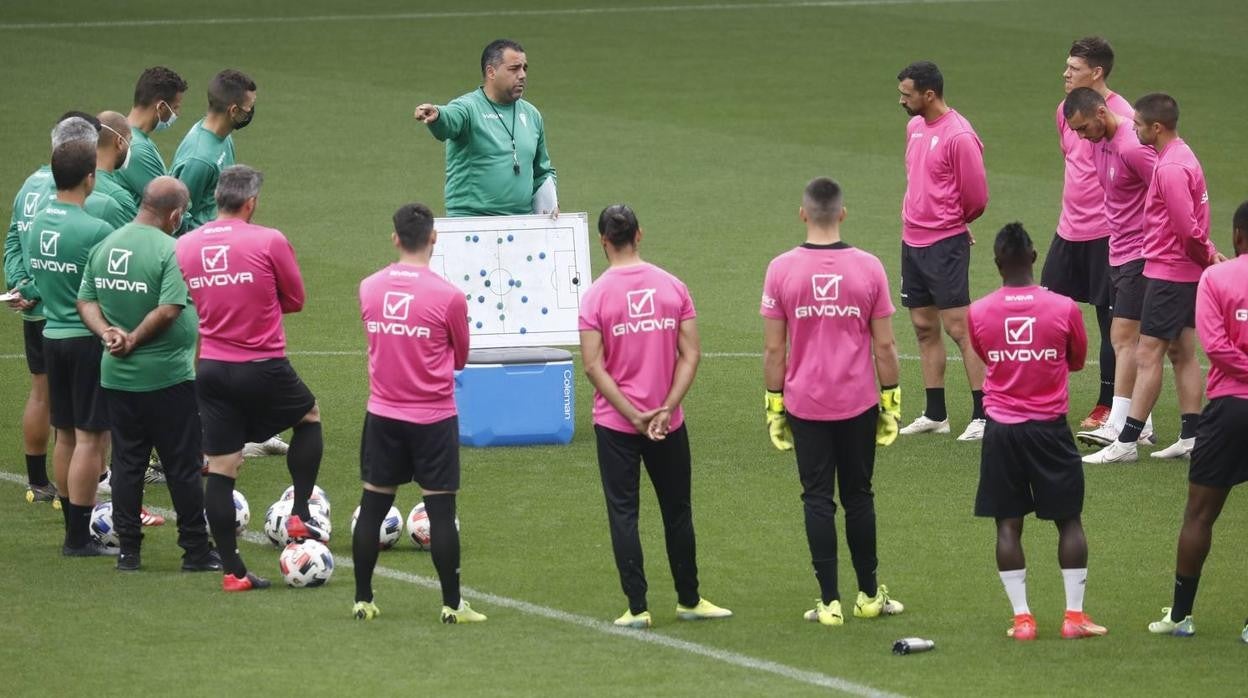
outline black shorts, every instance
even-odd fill
[[[902,276],[901,295],[902,305],[907,308],[920,308],[932,306],[942,309],[963,307],[970,305],[969,284],[970,236],[964,232],[926,247],[914,247],[902,242],[901,272]]]
[[[23,321],[24,346],[25,356],[29,371],[33,375],[42,375],[47,373],[45,355],[43,331],[46,324],[45,319],[35,321]]]
[[[431,424],[419,424],[366,413],[361,439],[360,456],[361,481],[381,487],[393,487],[416,481],[425,490],[454,492],[460,488],[460,469],[458,418],[454,416]]]
[[[1112,304],[1114,317],[1129,320],[1139,321],[1141,319],[1148,280],[1143,276],[1144,260],[1140,259],[1129,262],[1122,265],[1110,267],[1110,276],[1113,289]]]
[[[198,364],[196,387],[200,415],[203,426],[203,448],[206,455],[213,456],[231,454],[240,451],[246,442],[261,442],[299,423],[315,405],[315,398],[285,358],[248,362],[229,362],[201,359]]]
[[[1058,521],[1073,518],[1081,514],[1084,500],[1084,474],[1081,459],[1064,416],[1050,421],[1029,421],[1017,424],[1002,424],[988,418],[981,450],[980,478],[975,503],[975,516],[998,518],[1020,518],[1033,511],[1038,518]]]
[[[86,431],[107,431],[110,426],[106,401],[100,382],[100,365],[103,348],[100,340],[94,336],[60,339],[45,338],[44,343],[49,389],[51,425],[59,429],[80,429]]]
[[[1042,272],[1041,284],[1049,290],[1077,301],[1099,307],[1109,306],[1112,301],[1112,288],[1109,271],[1109,237],[1086,241],[1069,241],[1055,234],[1046,256]]]
[[[1248,399],[1227,396],[1212,399],[1203,410],[1195,434],[1195,443],[1191,456],[1188,480],[1193,484],[1219,488],[1229,488],[1248,480],[1248,428]]]
[[[1196,299],[1198,282],[1174,282],[1156,279],[1148,279],[1143,305],[1140,331],[1142,335],[1165,340],[1176,340],[1185,328],[1194,328]]]

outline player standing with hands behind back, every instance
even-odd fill
[[[965,318],[970,301],[969,288],[970,248],[973,242],[968,225],[982,215],[989,201],[982,144],[968,120],[944,102],[943,77],[936,65],[922,60],[905,67],[898,76],[901,107],[912,117],[908,123],[905,157],[907,185],[902,207],[902,304],[910,310],[910,318],[920,346],[921,364],[927,398],[924,412],[901,431],[901,435],[950,432],[945,399],[946,352],[941,333],[942,327],[960,348],[972,395],[972,418],[958,441],[982,440],[984,421],[982,398],[983,365],[970,348]]]
[[[804,613],[807,620],[834,627],[844,624],[838,588],[835,488],[839,485],[846,519],[846,535],[859,587],[853,615],[867,619],[901,613],[905,606],[890,598],[887,587],[877,583],[876,520],[871,484],[876,444],[889,445],[897,438],[900,413],[899,365],[890,318],[894,311],[883,266],[876,257],[842,242],[839,227],[846,215],[841,190],[836,181],[821,177],[807,184],[799,213],[807,229],[806,243],[774,259],[767,270],[760,312],[764,318],[764,373],[768,427],[773,444],[780,450],[795,449],[802,488],[807,539],[821,594],[815,608]],[[874,379],[877,375],[881,385],[877,407]]]
[[[686,286],[674,276],[641,260],[638,249],[643,234],[633,210],[619,203],[602,210],[597,224],[609,266],[584,295],[580,312],[581,351],[585,370],[596,391],[593,415],[600,470],[616,564],[629,607],[613,624],[642,629],[651,625],[638,524],[640,465],[644,462],[660,504],[669,561],[678,597],[677,618],[688,620],[731,617],[732,613],[699,596],[691,496],[691,460],[688,437],[680,405],[694,378],[701,353],[693,304]]]
[[[1107,631],[1082,612],[1087,572],[1087,542],[1080,519],[1085,491],[1082,464],[1066,421],[1069,371],[1083,369],[1088,345],[1082,315],[1074,301],[1034,284],[1033,269],[1036,256],[1032,241],[1020,223],[1006,225],[998,234],[993,249],[1004,287],[973,303],[967,317],[973,349],[986,363],[985,406],[988,417],[982,446],[979,484],[974,515],[996,518],[996,556],[999,574],[1014,610],[1014,623],[1007,636],[1019,641],[1035,640],[1037,629],[1026,599],[1025,560],[1021,539],[1025,514],[1035,511],[1037,518],[1055,521],[1059,533],[1058,555],[1066,590],[1066,610],[1061,637],[1071,639],[1104,635]]]

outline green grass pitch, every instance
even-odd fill
[[[568,446],[463,451],[463,583],[485,595],[468,596],[491,620],[480,627],[442,627],[437,590],[411,581],[433,576],[431,560],[405,542],[379,562],[392,573],[377,580],[378,622],[351,622],[352,572],[344,564],[326,588],[224,596],[215,575],[179,575],[172,525],[147,532],[142,573],[120,576],[107,561],[60,559],[60,514],[23,503],[18,483],[0,480],[0,663],[4,695],[152,693],[382,695],[808,695],[841,689],[913,695],[1235,695],[1243,692],[1247,507],[1234,495],[1219,525],[1195,612],[1200,634],[1187,641],[1151,637],[1144,628],[1168,601],[1187,470],[1174,462],[1088,468],[1085,520],[1091,550],[1087,608],[1111,635],[1076,643],[1057,639],[1063,603],[1052,526],[1028,523],[1029,589],[1041,640],[1021,647],[1004,638],[1011,612],[994,570],[992,524],[971,517],[980,448],[948,438],[905,438],[879,453],[875,471],[882,579],[908,607],[904,616],[825,629],[799,619],[818,593],[806,552],[794,460],[771,449],[763,426],[758,298],[767,261],[803,238],[796,214],[802,186],[815,174],[836,176],[847,190],[846,239],[881,256],[897,288],[905,115],[897,104],[894,75],[912,59],[932,58],[946,74],[948,102],[969,118],[985,142],[992,201],[976,232],[971,288],[977,297],[998,285],[987,244],[1001,224],[1021,219],[1045,249],[1058,216],[1062,168],[1053,121],[1066,49],[1079,35],[1103,33],[1119,53],[1110,84],[1131,99],[1154,89],[1174,93],[1183,108],[1180,130],[1202,159],[1210,186],[1215,243],[1228,250],[1231,213],[1244,196],[1241,76],[1245,9],[1235,0],[1201,2],[1030,0],[994,2],[747,2],[743,0],[465,0],[456,4],[397,0],[180,3],[11,0],[0,7],[0,196],[2,217],[24,177],[47,158],[47,128],[66,109],[127,111],[136,75],[147,65],[169,64],[192,82],[180,122],[156,140],[166,159],[203,110],[205,83],[221,67],[243,68],[259,82],[258,119],[235,139],[240,160],[267,174],[257,221],[286,231],[299,255],[310,293],[306,311],[286,321],[294,363],[322,403],[327,443],[321,481],[335,503],[333,549],[343,563],[350,555],[348,519],[358,497],[357,450],[367,386],[355,292],[358,281],[390,260],[389,215],[413,199],[442,208],[443,150],[410,115],[420,101],[444,102],[478,85],[478,54],[488,40],[507,35],[525,43],[531,65],[528,96],[543,112],[564,210],[596,212],[617,200],[633,204],[646,231],[643,255],[686,280],[697,304],[705,358],[687,405],[695,466],[694,498],[703,593],[737,613],[729,622],[678,624],[653,495],[644,487],[642,521],[656,624],[646,643],[604,625],[625,607],[612,563],[589,421],[590,390],[577,376],[577,438]],[[27,384],[17,317],[9,316],[1,333],[0,471],[21,473],[19,415]],[[283,462],[272,458],[248,464],[239,483],[258,518],[288,483]],[[948,384],[954,428],[965,425],[970,401],[960,363],[949,363]],[[903,359],[904,416],[911,419],[923,406],[918,362]],[[1085,414],[1095,396],[1096,366],[1072,378],[1072,418]],[[1178,418],[1170,378],[1155,417],[1162,442],[1176,438]],[[916,635],[936,639],[936,651],[903,659],[888,654],[893,639]],[[276,551],[244,542],[245,559],[276,578]],[[918,353],[905,316],[894,319],[902,355]],[[842,594],[855,588],[843,548]],[[151,487],[148,502],[168,507],[167,492]],[[406,514],[417,494],[403,490],[397,503]]]

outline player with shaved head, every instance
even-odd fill
[[[131,131],[123,115],[113,111],[104,111],[97,116],[100,126],[97,148],[96,187],[86,206],[87,212],[118,228],[132,221],[138,210],[136,202],[120,182],[119,174],[129,163],[131,156]],[[94,200],[99,200],[98,204],[93,205]]]
[[[844,618],[839,594],[835,491],[839,488],[849,550],[859,589],[853,609],[854,617],[871,618],[901,613],[905,608],[876,577],[878,564],[875,508],[872,487],[876,445],[889,445],[897,438],[900,415],[899,367],[891,321],[894,310],[883,266],[877,258],[842,241],[840,227],[847,214],[839,184],[822,176],[807,184],[798,213],[806,228],[806,242],[772,260],[766,273],[760,311],[764,319],[764,370],[766,418],[771,441],[778,450],[795,450],[804,508],[806,537],[821,596],[803,618],[827,626],[842,626]]]

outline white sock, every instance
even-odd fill
[[[1077,569],[1062,569],[1065,589],[1067,611],[1082,612],[1087,574],[1087,568],[1079,568]]]
[[[999,571],[999,575],[1011,604],[1015,615],[1030,613],[1026,595],[1026,584],[1025,580],[1026,572],[1025,568],[1020,570]]]
[[[1120,432],[1125,425],[1126,420],[1131,402],[1131,398],[1114,396],[1112,402],[1111,411],[1107,423],[1114,427],[1115,430]]]

